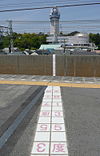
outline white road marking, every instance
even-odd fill
[[[59,82],[59,80],[52,80],[52,82]]]
[[[6,79],[4,78],[0,78],[2,80]]]
[[[33,141],[33,145],[31,153],[31,156],[63,156],[68,156],[68,153],[67,140],[65,126],[63,112],[62,101],[60,87],[55,87],[49,86],[45,91],[45,92],[42,103],[41,108],[40,115],[39,113],[39,118],[36,131],[35,137]]]
[[[47,80],[41,80],[45,82],[45,81],[49,81]]]
[[[31,81],[36,81],[36,79],[32,79]]]
[[[81,83],[81,81],[75,81],[75,83]]]
[[[56,76],[56,56],[57,55],[53,54],[53,76]]]
[[[63,81],[67,83],[72,83],[72,81]]]
[[[15,78],[10,78],[10,80],[15,80]]]
[[[86,83],[95,83],[90,81],[91,82],[89,82],[89,81]]]
[[[23,81],[27,79],[21,78],[22,82]]]

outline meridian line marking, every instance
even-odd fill
[[[37,126],[35,137],[33,141],[33,145],[32,149],[31,154],[30,156],[37,156],[37,155],[41,156],[46,155],[50,156],[57,155],[64,155],[68,156],[68,151],[65,127],[63,111],[63,109],[59,110],[58,107],[62,108],[62,104],[61,91],[59,86],[48,86],[45,91],[45,92],[42,103],[41,108],[41,109]],[[52,109],[50,110],[52,111],[48,111],[48,107],[50,108],[49,110]],[[48,121],[48,122],[46,125],[46,121]],[[49,98],[49,103],[48,101]],[[42,117],[41,115],[42,113]]]

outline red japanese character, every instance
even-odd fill
[[[40,127],[41,130],[43,131],[47,131],[47,125],[45,124],[41,124]]]
[[[39,143],[38,145],[37,143],[37,152],[44,152],[45,150],[45,146],[47,146],[43,143]]]
[[[55,111],[54,116],[57,117],[62,117],[62,112],[58,111]]]
[[[49,117],[50,116],[50,112],[48,111],[42,111],[40,116]]]
[[[55,144],[54,143],[52,152],[65,152],[65,144]]]
[[[55,124],[54,129],[54,130],[59,131],[63,130],[62,129],[61,125],[57,124]]]

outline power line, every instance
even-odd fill
[[[30,4],[31,6],[34,5],[34,6],[43,6],[43,5],[48,5],[49,7],[50,5],[60,5],[63,4],[64,5],[64,4],[69,4],[69,3],[72,4],[73,2],[76,3],[76,4],[79,3],[79,1],[80,1],[80,3],[84,3],[85,2],[80,0],[78,1],[78,0],[70,0],[70,1],[68,0],[68,1],[64,1],[64,0],[61,1],[46,1],[41,3],[41,2],[38,1],[37,2],[31,2],[31,3],[20,3],[20,4],[19,3],[12,3],[12,4],[0,5],[0,8],[4,8],[4,7],[18,7],[19,5],[20,7],[25,7],[26,5],[29,6]],[[91,2],[90,0],[87,1],[87,3],[90,3]],[[95,3],[97,3],[96,1]],[[92,2],[93,3],[93,2]]]
[[[100,24],[100,19],[93,19],[89,20],[91,19],[88,19],[84,20],[86,19],[80,20],[81,19],[77,20],[79,19],[75,20],[72,20],[60,21],[60,23],[67,24],[80,24],[78,23],[83,24]],[[23,20],[25,21],[20,20],[22,21],[16,20],[11,21],[14,23],[12,24],[29,24],[27,23],[34,24],[48,24],[51,22],[49,21],[30,21],[32,20],[28,21],[30,20]],[[0,23],[8,23],[8,21],[0,21]]]
[[[0,10],[0,12],[10,12],[23,11],[29,11],[34,10],[38,10],[42,9],[40,10],[45,9],[53,8],[54,6],[45,6],[47,7],[43,7],[29,8],[24,8],[14,9],[10,9]],[[59,5],[55,7],[61,8],[68,7],[75,7],[86,6],[99,5],[100,5],[100,2],[96,3],[90,3],[76,4],[71,4],[67,5],[69,4],[65,5]]]
[[[74,2],[78,3],[76,2],[80,3],[78,2],[84,3],[86,1],[86,3],[87,3],[91,2],[92,0],[60,0],[58,1],[59,0],[53,1],[55,0],[51,1],[53,0],[47,1],[43,1],[39,0],[41,1],[27,2],[28,3],[24,2],[25,3],[22,2],[18,3],[20,2],[16,3],[10,3],[2,4],[1,2],[0,7],[3,6],[12,6],[19,5],[17,6],[22,5],[36,4],[40,4],[41,2],[41,4],[54,3],[52,4],[57,3],[66,3],[71,2],[69,3]],[[93,0],[94,1],[92,3],[96,3],[99,1],[97,0],[96,1],[94,0]]]

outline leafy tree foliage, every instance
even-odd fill
[[[15,33],[13,33],[13,39],[14,47],[18,47],[20,50],[29,49],[37,49],[39,48],[41,44],[46,43],[46,35],[45,35],[41,33],[37,34],[33,33],[32,34],[28,33],[21,34]],[[9,36],[4,36],[2,39],[2,45],[1,44],[0,47],[2,46],[3,47],[1,48],[9,47]]]
[[[73,36],[77,34],[77,33],[81,33],[77,31],[75,31],[70,33],[66,36]]]
[[[17,33],[13,33],[12,37],[13,36],[14,47],[18,47],[20,50],[29,49],[37,49],[39,48],[41,44],[45,44],[46,43],[46,39],[47,35],[46,35],[41,32],[39,34],[31,33],[33,34],[27,33],[21,34]],[[100,35],[99,33],[95,34],[91,33],[89,34],[90,42],[97,44],[95,45],[99,47],[97,48],[100,49]],[[9,35],[7,36],[2,36],[2,38],[0,40],[0,49],[2,49],[8,47],[9,47],[9,43],[10,39]],[[67,36],[74,35],[78,33],[79,32],[75,31],[69,34],[67,34]]]
[[[95,43],[96,47],[97,45],[99,50],[100,50],[100,34],[99,33],[95,34],[90,33],[90,35],[89,33],[90,42]]]

